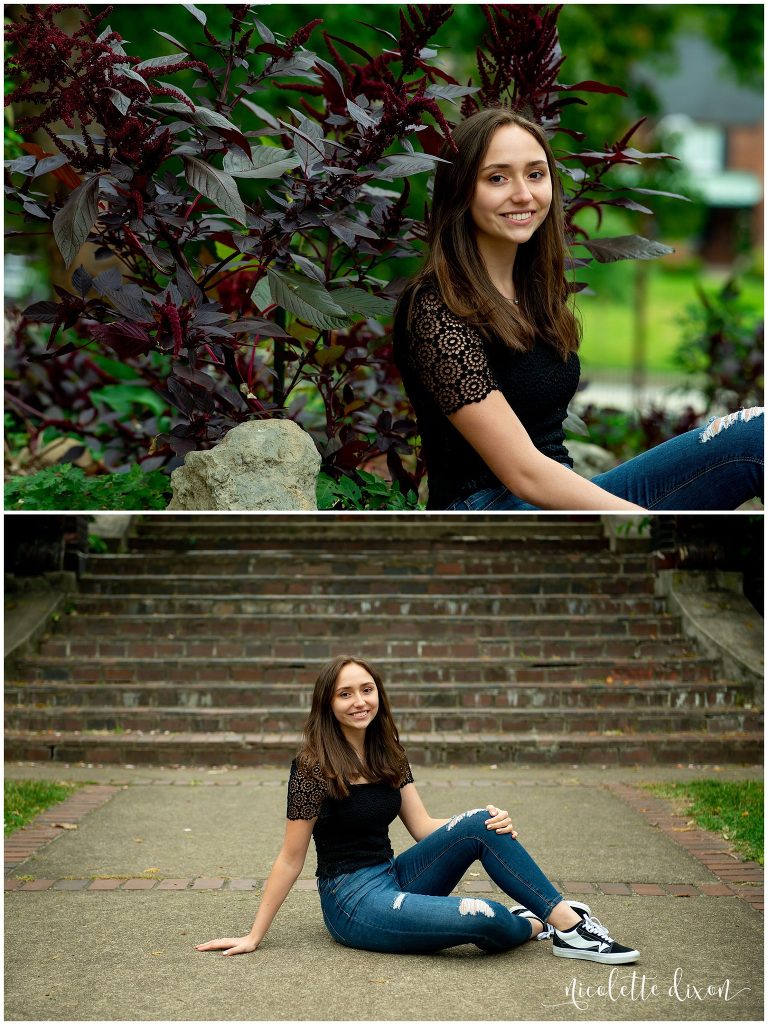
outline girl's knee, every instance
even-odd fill
[[[747,422],[763,415],[764,407],[755,406],[736,411],[724,416],[711,418],[706,427],[700,435],[699,440],[703,443],[709,442],[722,432],[728,429],[738,422]]]
[[[491,818],[486,807],[474,809],[464,812],[452,817],[445,826],[446,831],[449,832],[458,828],[463,832],[478,833],[482,830],[485,830],[485,819]]]

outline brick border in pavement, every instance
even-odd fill
[[[744,862],[728,842],[712,833],[689,824],[689,820],[675,812],[673,803],[632,785],[623,783],[597,783],[620,798],[699,861],[721,881],[716,883],[698,884],[662,884],[633,882],[564,880],[553,884],[565,894],[578,895],[694,897],[698,896],[723,897],[739,896],[760,913],[764,908],[763,867],[753,862]],[[12,871],[62,833],[54,824],[63,821],[76,823],[111,799],[117,792],[135,784],[86,785],[61,803],[42,813],[29,825],[5,839],[5,872]],[[261,880],[201,877],[184,879],[142,878],[101,879],[92,877],[61,879],[20,879],[10,877],[5,880],[5,891],[43,892],[51,889],[96,892],[164,891],[168,892],[224,890],[246,891],[260,889]],[[467,892],[494,892],[498,889],[489,879],[463,881],[460,890]],[[314,879],[297,880],[296,890],[316,890]],[[208,785],[242,785],[237,781],[212,781]],[[152,780],[143,785],[169,785],[170,781]],[[257,785],[282,786],[282,781],[264,781]],[[559,785],[553,782],[525,781],[530,785]],[[468,781],[465,785],[487,785]],[[173,781],[170,785],[190,785]]]
[[[759,863],[744,860],[730,843],[715,833],[696,826],[688,817],[678,814],[675,801],[656,796],[639,787],[624,783],[605,783],[606,788],[647,819],[650,825],[656,827],[697,860],[722,882],[715,884],[705,884],[695,887],[680,885],[665,888],[678,890],[672,896],[688,896],[691,889],[709,896],[737,895],[758,911],[764,913],[764,869]]]
[[[6,873],[15,869],[42,848],[66,831],[57,827],[56,823],[68,823],[77,824],[91,812],[104,805],[119,791],[127,788],[123,786],[103,785],[85,785],[64,800],[41,813],[28,825],[13,833],[4,840],[4,861]]]
[[[180,879],[167,879],[159,877],[111,878],[77,878],[28,880],[13,878],[5,879],[5,890],[17,892],[67,891],[108,892],[159,892],[244,891],[259,892],[265,880],[249,878],[195,877]],[[708,896],[713,897],[733,897],[741,895],[739,890],[727,884],[662,884],[601,882],[597,881],[553,881],[553,885],[562,892],[571,896],[686,897]],[[499,888],[488,879],[464,880],[453,893],[500,893]],[[315,879],[306,878],[297,880],[293,887],[294,891],[316,891]]]

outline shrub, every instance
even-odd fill
[[[619,461],[623,461],[641,453],[665,441],[691,430],[701,423],[702,414],[689,406],[680,412],[674,412],[654,405],[642,412],[608,407],[599,407],[591,403],[581,412],[589,441],[606,449],[615,455]]]
[[[128,473],[87,476],[80,468],[69,463],[51,467],[32,475],[12,478],[5,483],[5,509],[35,511],[39,510],[164,509],[170,498],[170,480],[160,471],[145,472],[135,465]]]
[[[740,299],[740,290],[737,282],[731,278],[715,295],[707,295],[699,285],[696,289],[699,303],[688,307],[683,339],[676,353],[676,361],[683,370],[694,377],[709,407],[715,405],[729,409],[762,403],[764,390],[764,322],[751,307]]]

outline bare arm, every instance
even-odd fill
[[[410,783],[401,789],[401,807],[399,816],[413,838],[418,842],[442,826],[446,825],[451,819],[437,819],[430,817],[414,784]],[[498,809],[495,805],[486,805],[489,817],[484,823],[487,829],[493,830],[499,833],[510,833],[514,839],[518,834],[513,827],[507,811]]]
[[[449,821],[448,819],[434,819],[428,814],[414,783],[410,783],[401,788],[401,807],[399,815],[409,833],[417,841],[421,840]]]
[[[613,511],[642,511],[641,507],[614,496],[537,450],[522,424],[502,394],[495,389],[480,402],[467,404],[449,416],[449,420],[478,453],[497,478],[515,495],[524,501],[543,509],[567,509]]]
[[[217,939],[196,946],[199,951],[222,950],[225,955],[252,952],[259,946],[287,895],[302,871],[316,818],[311,820],[287,820],[284,842],[265,883],[263,893],[253,925],[249,933],[243,937]]]

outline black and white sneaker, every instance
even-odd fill
[[[550,939],[554,933],[554,927],[545,922],[531,911],[522,906],[517,906],[510,909],[511,913],[520,917],[540,922],[543,927],[543,931],[531,939],[541,941]],[[577,901],[567,901],[565,902],[574,909],[583,918],[591,915],[591,910],[587,904]]]
[[[639,952],[616,942],[597,919],[587,914],[581,923],[566,931],[554,930],[552,951],[555,956],[589,960],[607,964],[624,964],[633,962],[639,958]]]

